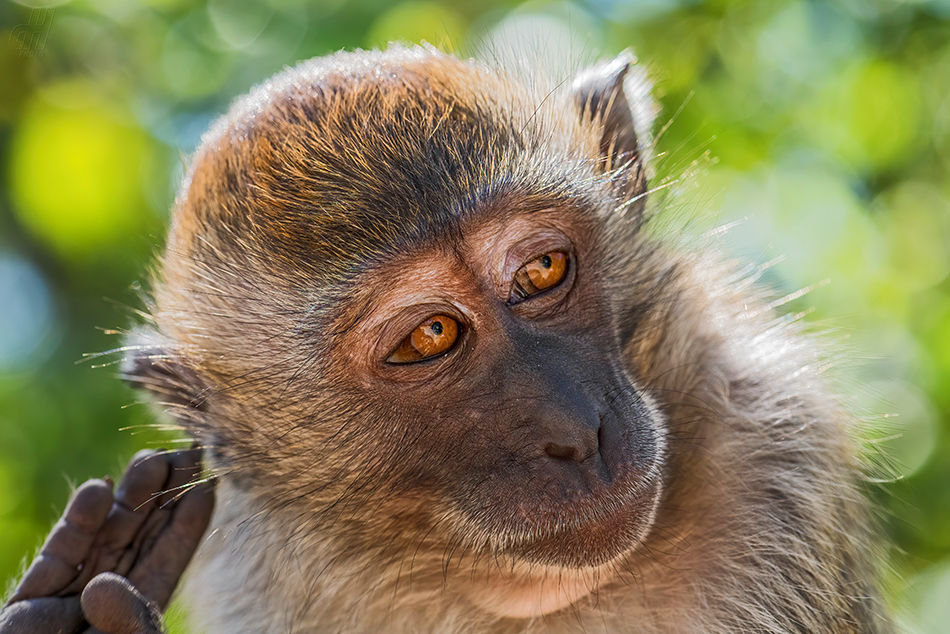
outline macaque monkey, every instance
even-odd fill
[[[339,53],[288,69],[239,100],[204,138],[182,187],[153,290],[152,321],[136,333],[125,375],[146,390],[197,440],[216,484],[214,517],[189,572],[184,593],[196,634],[306,632],[410,632],[863,633],[892,631],[874,580],[875,554],[848,417],[825,384],[820,358],[792,320],[776,318],[748,279],[702,248],[684,249],[652,229],[647,202],[653,108],[643,80],[627,54],[596,65],[553,87],[517,71],[458,59],[431,49],[394,46],[385,51]],[[81,596],[88,620],[111,634],[157,633],[155,619],[189,554],[155,549],[178,562],[163,575],[156,561],[143,561],[143,575],[120,567],[102,575]],[[198,539],[208,494],[179,500],[184,548]],[[40,580],[31,598],[75,596],[100,565],[66,584]],[[101,623],[96,606],[109,605],[120,624]]]

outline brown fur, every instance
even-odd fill
[[[219,479],[215,529],[203,547],[185,592],[200,632],[890,632],[874,586],[867,515],[856,483],[859,472],[845,414],[826,388],[819,359],[793,322],[772,316],[745,281],[709,253],[681,251],[651,234],[643,207],[649,146],[642,85],[632,76],[607,102],[590,98],[584,79],[556,90],[424,48],[393,48],[386,52],[342,53],[285,71],[241,101],[206,136],[182,189],[155,290],[154,329],[146,345],[164,350],[135,372],[210,451],[212,468]],[[629,553],[580,581],[599,588],[564,609],[529,619],[500,618],[472,605],[471,588],[495,584],[500,598],[511,591],[508,564],[481,535],[456,534],[462,524],[419,482],[407,487],[417,456],[437,462],[441,448],[394,408],[381,415],[352,372],[346,350],[379,289],[398,284],[398,263],[429,262],[433,243],[464,248],[478,227],[555,208],[567,208],[585,243],[601,254],[604,294],[614,302],[600,315],[622,339],[627,368],[662,421],[663,493],[649,532]],[[555,570],[545,582],[555,587],[562,581]]]

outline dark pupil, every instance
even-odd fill
[[[541,259],[541,263],[544,268],[550,268],[552,265],[552,260],[550,256],[548,255],[544,255]]]
[[[437,335],[441,335],[443,332],[443,326],[441,322],[435,321],[429,326],[432,332]]]

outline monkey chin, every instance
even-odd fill
[[[491,574],[475,575],[472,580],[474,586],[469,596],[476,606],[495,616],[506,618],[527,618],[538,617],[558,611],[588,596],[613,577],[613,565],[609,564],[594,568],[570,569],[560,567],[517,564],[503,572],[494,569]]]
[[[557,533],[492,558],[493,565],[488,569],[476,571],[471,578],[470,598],[478,607],[496,616],[506,618],[533,618],[559,611],[587,597],[617,577],[627,559],[647,536],[653,524],[659,502],[661,486],[655,481],[648,492],[642,492],[626,504],[603,517],[592,519],[573,529]]]

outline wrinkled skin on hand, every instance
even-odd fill
[[[200,450],[168,452],[141,451],[132,459],[115,492],[109,479],[88,480],[75,491],[59,521],[0,613],[0,634],[161,634],[161,615],[208,525],[213,507],[213,486],[209,482],[186,488],[200,477]]]

